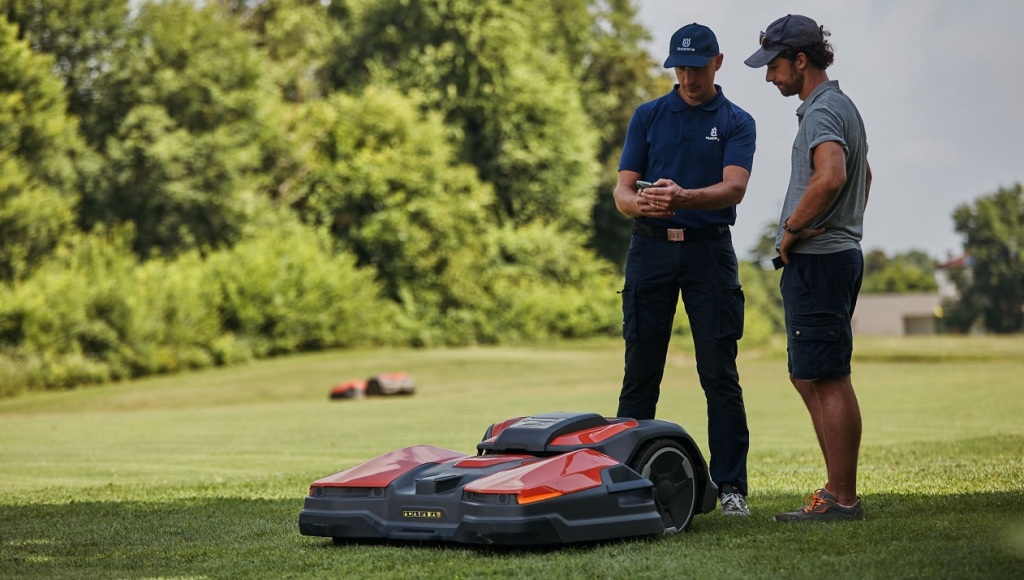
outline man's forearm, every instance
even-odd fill
[[[688,209],[705,210],[717,210],[738,205],[745,195],[750,175],[749,171],[739,166],[730,165],[723,168],[723,181],[707,187],[690,190],[682,190],[683,207]]]
[[[799,231],[813,226],[816,220],[828,210],[836,200],[841,190],[817,186],[812,179],[803,197],[795,210],[788,217],[784,218],[789,228],[794,231]]]
[[[681,195],[686,201],[683,208],[699,210],[716,210],[734,206],[740,203],[745,195],[745,184],[737,184],[724,181],[707,187],[689,190],[682,190]]]
[[[815,221],[834,204],[846,182],[845,151],[836,142],[824,142],[816,148],[813,155],[814,165],[816,169],[809,181],[804,195],[796,208],[790,216],[784,218],[786,226],[792,231],[798,231],[815,225]]]

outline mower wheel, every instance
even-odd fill
[[[655,503],[662,516],[665,526],[665,533],[673,533],[685,530],[691,523],[696,511],[697,503],[697,484],[693,462],[688,452],[676,441],[669,439],[656,439],[645,444],[629,465],[632,469],[652,482]]]

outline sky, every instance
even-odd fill
[[[1024,26],[1024,3],[1017,0],[798,0],[787,2],[759,0],[635,0],[639,21],[652,36],[648,49],[660,63],[667,55],[672,32],[691,21],[707,25],[715,32],[725,58],[716,80],[727,97],[754,117],[758,132],[754,167],[732,236],[739,256],[747,256],[769,222],[777,223],[789,178],[790,152],[797,127],[798,96],[784,97],[764,79],[766,69],[751,69],[742,62],[757,49],[758,34],[776,19],[789,13],[809,16],[830,31],[836,59],[827,72],[859,108],[866,125],[873,182],[865,217],[864,252],[879,249],[890,255],[921,249],[939,261],[961,254],[964,238],[954,230],[952,215],[957,207],[1024,181],[1024,63],[1021,30]],[[675,79],[666,69],[666,93]]]

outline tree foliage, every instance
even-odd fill
[[[26,43],[17,39],[15,28],[5,20],[0,20],[0,280],[9,280],[26,275],[39,259],[51,252],[74,230],[77,173],[84,170],[78,158],[85,152],[75,121],[66,114],[66,100],[60,83],[51,74],[53,59],[32,52]]]
[[[434,309],[452,306],[450,293],[461,283],[471,283],[471,279],[452,280],[451,271],[460,269],[456,258],[462,248],[477,248],[477,236],[495,225],[488,210],[493,207],[493,192],[478,179],[472,167],[458,162],[447,139],[449,132],[436,115],[423,115],[415,103],[396,91],[371,89],[358,96],[340,94],[304,107],[299,125],[306,132],[301,139],[306,145],[300,172],[281,199],[295,209],[307,223],[328,228],[341,243],[352,250],[362,264],[375,267],[388,295],[401,302],[416,294],[417,302]]]
[[[577,5],[575,17],[558,19],[565,30],[561,36],[577,40],[577,46],[570,50],[585,109],[599,133],[597,158],[600,164],[600,178],[597,185],[597,197],[592,211],[593,231],[590,243],[603,257],[623,268],[631,234],[631,222],[618,212],[612,193],[617,182],[617,169],[627,127],[635,107],[666,92],[672,85],[672,79],[644,47],[650,36],[636,20],[636,9],[631,0],[608,0],[597,2],[578,1],[567,3]],[[589,27],[578,27],[578,22],[589,22]],[[578,30],[576,35],[570,34],[569,29]]]
[[[457,130],[452,139],[460,149],[460,159],[476,167],[481,179],[493,185],[497,201],[496,209],[503,222],[519,225],[534,221],[555,222],[582,232],[589,220],[598,168],[596,164],[596,131],[585,113],[572,71],[564,58],[551,58],[558,53],[551,40],[554,29],[551,5],[524,0],[461,0],[433,1],[383,0],[362,4],[359,18],[352,18],[350,43],[339,48],[330,74],[336,88],[351,91],[369,82],[412,91],[426,108],[440,112],[445,122]]]
[[[282,198],[314,225],[326,227],[359,258],[361,264],[375,267],[388,295],[401,305],[408,316],[422,323],[415,342],[422,344],[460,344],[503,341],[530,336],[582,336],[610,326],[608,317],[594,318],[593,312],[606,302],[586,303],[594,293],[585,287],[600,280],[610,297],[613,284],[602,261],[582,247],[580,235],[539,223],[517,226],[502,224],[494,212],[494,189],[479,179],[473,167],[457,160],[456,147],[449,142],[450,131],[436,114],[423,114],[416,102],[395,91],[370,89],[360,96],[338,95],[305,108],[302,126],[312,130],[303,140],[309,144],[300,175]]]
[[[932,258],[922,251],[912,251],[901,254],[896,254],[890,258],[882,250],[874,250],[865,255],[865,270],[862,291],[866,293],[897,293],[934,292],[938,289],[935,277],[936,263]]]
[[[987,331],[998,333],[1021,332],[1024,328],[1024,187],[1019,182],[1011,188],[1001,188],[993,193],[957,207],[953,216],[956,231],[965,237],[964,252],[970,256],[969,271],[956,273],[952,278],[959,291],[959,299],[947,307],[949,324],[962,331],[967,331],[978,320]]]
[[[267,71],[281,91],[281,96],[286,102],[299,103],[324,97],[328,94],[325,74],[335,46],[346,46],[347,27],[338,26],[338,20],[348,14],[345,3],[316,0],[268,0],[257,2],[239,1],[222,3],[227,12],[235,16],[244,27],[256,36],[258,46],[272,65]]]
[[[138,232],[134,247],[139,256],[225,246],[238,241],[256,211],[266,210],[266,198],[258,194],[267,186],[262,175],[271,142],[279,138],[278,104],[252,37],[213,5],[197,8],[183,0],[144,4],[128,29],[123,44],[112,56],[110,69],[97,81],[105,96],[88,116],[106,167],[102,184],[86,194],[80,219],[86,230],[100,224],[135,223]]]
[[[89,109],[94,101],[104,97],[96,93],[96,80],[110,61],[111,54],[119,42],[128,19],[129,0],[107,0],[100,2],[93,0],[0,0],[0,10],[8,20],[19,28],[19,37],[28,41],[35,52],[50,54],[53,59],[53,70],[65,85],[68,109],[72,115],[80,116]]]

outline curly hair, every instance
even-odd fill
[[[801,47],[788,47],[778,54],[779,56],[788,60],[794,61],[799,53],[804,53],[811,64],[820,69],[825,70],[833,63],[834,57],[834,50],[832,45],[826,40],[822,40],[821,42]]]

